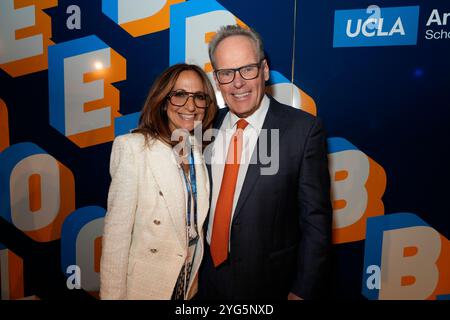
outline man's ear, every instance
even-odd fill
[[[270,72],[268,64],[267,59],[264,59],[263,65],[264,64],[263,68],[264,76],[265,81],[268,81],[270,77]]]

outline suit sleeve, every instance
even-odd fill
[[[328,166],[326,135],[321,120],[316,117],[305,142],[304,153],[299,174],[297,199],[300,210],[300,220],[301,238],[297,258],[297,276],[291,291],[304,299],[312,299],[321,297],[326,294],[327,277],[330,271],[329,270],[331,243],[332,211],[330,197],[330,180]]]
[[[104,230],[102,242],[102,253],[100,271],[100,295],[101,299],[126,299],[126,295],[128,262],[132,231],[137,203],[138,184],[136,159],[129,142],[125,137],[119,137],[114,140],[111,155],[110,165],[111,183],[108,195],[108,207],[104,223]]]

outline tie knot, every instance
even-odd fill
[[[241,129],[244,130],[248,124],[248,122],[244,119],[240,119],[239,121],[238,119],[237,125],[237,129]]]

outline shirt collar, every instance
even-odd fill
[[[270,100],[267,95],[264,95],[262,100],[260,106],[253,114],[246,118],[244,118],[249,124],[253,129],[259,130],[261,129],[270,104]],[[237,122],[237,121],[241,119],[238,116],[231,112],[228,113],[229,116],[228,121],[228,128],[234,128]]]

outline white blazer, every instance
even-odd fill
[[[178,277],[187,256],[186,227],[186,210],[185,187],[176,159],[171,147],[156,139],[151,139],[146,147],[144,135],[135,133],[117,137],[113,144],[110,163],[110,172],[112,179],[108,196],[108,209],[105,218],[100,271],[100,298],[105,299],[155,299],[162,300],[171,298]],[[194,153],[197,187],[199,242],[193,265],[191,278],[186,297],[191,298],[197,292],[198,272],[204,249],[203,224],[209,208],[209,179],[200,146],[194,148]]]

